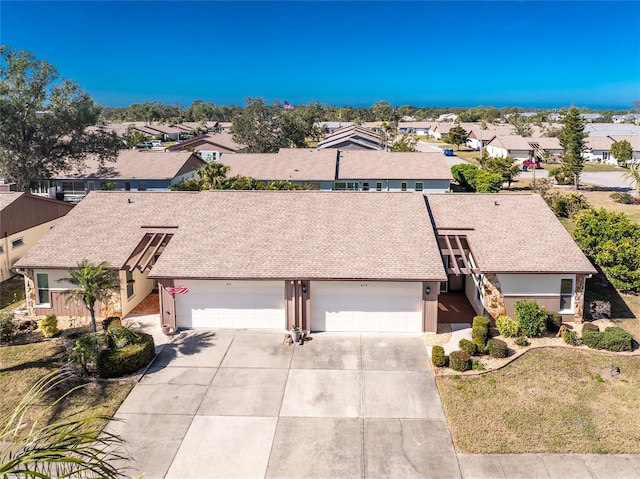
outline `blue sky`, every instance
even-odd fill
[[[0,1],[0,40],[13,48],[27,50],[55,65],[63,77],[75,80],[104,106],[122,106],[145,101],[178,102],[187,107],[196,98],[220,104],[243,104],[246,96],[286,100],[295,104],[316,100],[335,105],[368,106],[383,98],[397,106],[407,104],[418,106],[500,106],[549,107],[575,105],[597,108],[632,108],[634,100],[640,100],[640,42],[637,35],[640,2],[589,1],[585,2],[482,1],[380,2],[254,2],[97,1],[45,2]]]

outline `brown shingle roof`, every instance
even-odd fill
[[[449,168],[441,153],[413,153],[355,150],[345,150],[340,152],[340,163],[338,171],[338,179],[440,179],[449,180],[453,179]]]
[[[497,135],[489,144],[489,145],[501,147],[509,151],[514,150],[531,150],[531,146],[529,144],[526,139],[521,136],[517,135]]]
[[[219,133],[209,133],[195,137],[183,142],[168,147],[168,150],[173,151],[177,151],[191,148],[199,150],[207,150],[205,149],[215,150],[221,148],[233,152],[240,150],[247,146],[236,143],[233,139],[233,134],[226,132],[221,132]]]
[[[179,226],[169,231],[175,235],[152,270],[152,276],[184,278],[257,278],[272,279],[303,278],[316,279],[447,280],[423,196],[418,193],[379,193],[296,191],[205,191],[161,193],[129,192],[92,192],[37,245],[19,261],[18,267],[68,268],[85,259],[94,262],[106,260],[113,266],[121,267],[144,235],[143,226]],[[87,224],[94,225],[87,235]]]
[[[516,194],[508,195],[482,194],[427,194],[428,201],[438,233],[454,230],[458,234],[466,234],[481,272],[506,273],[533,272],[546,273],[596,273],[594,268],[546,204],[539,195]],[[468,228],[468,231],[460,231],[459,228]]]
[[[85,162],[86,168],[58,174],[55,178],[60,179],[90,178],[103,179],[155,179],[162,180],[171,179],[179,175],[187,162],[197,165],[205,163],[190,152],[173,152],[130,150],[121,150],[116,161],[104,163],[104,168],[100,168],[99,161],[95,157],[88,158]]]

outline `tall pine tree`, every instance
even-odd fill
[[[579,181],[580,175],[584,167],[584,159],[582,155],[585,143],[584,139],[589,135],[584,132],[584,122],[580,115],[580,110],[573,105],[567,113],[562,121],[564,126],[559,135],[559,140],[561,145],[564,150],[564,154],[561,163],[561,167],[566,175],[574,178],[575,189],[579,189]]]

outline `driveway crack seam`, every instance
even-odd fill
[[[361,431],[362,440],[361,443],[362,471],[362,475],[363,479],[367,477],[367,471],[365,443],[365,392],[365,385],[363,365],[362,336],[359,336],[359,344],[360,366],[360,382],[361,388],[360,409]]]

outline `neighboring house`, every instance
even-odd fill
[[[354,123],[350,122],[342,122],[326,121],[321,122],[317,122],[313,125],[318,128],[325,134],[333,134],[337,130],[354,125]]]
[[[583,113],[579,116],[586,122],[592,123],[602,119],[602,115],[597,113]]]
[[[613,123],[618,123],[616,124],[623,123],[640,123],[640,114],[636,114],[630,113],[629,114],[621,115],[613,115],[612,118]]]
[[[412,133],[418,135],[428,135],[430,130],[431,124],[430,122],[399,122],[398,126],[398,130],[400,134]]]
[[[557,137],[539,137],[535,138],[525,138],[525,139],[533,150],[533,156],[542,161],[548,158],[553,161],[559,161],[564,152],[559,140]]]
[[[317,149],[331,148],[335,148],[343,150],[348,149],[375,150],[380,150],[385,148],[385,144],[380,135],[364,127],[356,125],[352,125],[335,131],[331,134],[326,136],[323,140],[318,143]]]
[[[589,137],[602,136],[640,136],[640,126],[632,124],[597,123],[589,123],[585,125],[585,133],[587,133]]]
[[[585,276],[596,272],[542,199],[536,195],[505,195],[390,193],[374,194],[308,191],[205,191],[162,193],[92,193],[16,265],[25,276],[28,313],[39,315],[54,313],[65,316],[63,291],[71,286],[59,280],[84,259],[94,263],[105,261],[118,272],[122,287],[102,309],[102,314],[126,315],[158,284],[161,306],[161,322],[179,328],[211,328],[283,330],[295,325],[314,331],[385,332],[435,332],[444,306],[452,296],[471,314],[513,314],[513,304],[519,299],[535,299],[551,311],[559,311],[565,320],[582,320]],[[551,250],[525,247],[534,237],[538,243],[555,245]],[[86,224],[92,224],[91,236],[86,234]],[[172,294],[177,286],[184,294]]]
[[[202,159],[206,161],[214,161],[219,159],[222,154],[229,153],[235,153],[246,148],[246,146],[236,143],[233,139],[233,134],[226,132],[210,133],[192,138],[183,142],[177,143],[167,148],[169,152],[182,151],[193,151]]]
[[[450,187],[451,171],[441,153],[405,153],[361,150],[307,149],[281,149],[278,153],[266,154],[244,154],[226,155],[219,161],[230,168],[227,177],[238,176],[249,176],[266,183],[272,181],[284,180],[299,184],[310,185],[319,190],[380,191],[409,191],[446,192]]]
[[[487,145],[496,135],[495,133],[487,129],[476,128],[470,130],[468,134],[467,146],[477,151],[479,151]]]
[[[144,133],[151,132],[154,136],[166,141],[179,141],[183,139],[191,137],[190,130],[188,127],[181,125],[172,125],[153,124],[142,127],[137,127],[138,130]]]
[[[533,154],[533,149],[526,139],[518,135],[496,135],[486,146],[487,154],[491,157],[499,158],[500,157],[511,157],[517,160],[525,160],[531,158]]]
[[[12,276],[11,269],[16,261],[20,258],[55,226],[58,221],[72,209],[75,205],[20,192],[10,191],[10,185],[2,184],[0,191],[0,281],[5,281]]]
[[[430,128],[429,133],[432,137],[438,140],[445,140],[448,138],[450,129],[458,125],[452,124],[444,123],[440,123]]]
[[[457,120],[458,116],[457,114],[442,114],[435,120],[438,122],[446,122],[453,123]]]
[[[129,191],[164,191],[171,185],[195,176],[196,170],[206,162],[190,152],[141,151],[137,150],[121,150],[116,162],[106,162],[101,166],[97,158],[88,158],[85,162],[85,167],[79,170],[59,174],[54,178],[38,180],[36,187],[31,190],[33,194],[72,201],[80,201],[89,191],[104,189],[111,189]]]
[[[611,152],[612,143],[623,141],[629,142],[632,148],[632,162],[636,162],[640,161],[640,136],[635,136],[617,135],[615,136],[601,136],[587,137],[585,141],[586,148],[583,153],[583,157],[588,161],[618,165],[618,160]]]

